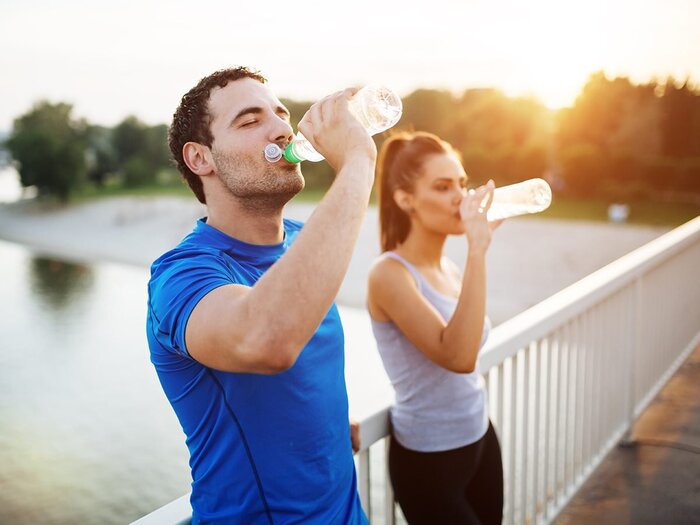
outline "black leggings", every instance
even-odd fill
[[[424,525],[501,524],[503,503],[503,473],[500,446],[494,429],[489,422],[488,432],[478,442],[456,449],[437,452],[418,452],[403,447],[392,434],[389,453],[389,471],[396,499],[410,525]]]

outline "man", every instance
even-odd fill
[[[245,67],[219,71],[203,79],[183,97],[170,129],[169,144],[179,169],[199,200],[207,205],[208,214],[178,246],[153,262],[150,279],[147,330],[152,362],[186,435],[192,473],[193,523],[292,524],[367,524],[359,502],[349,430],[342,327],[333,301],[344,277],[368,202],[373,179],[377,147],[346,107],[355,90],[340,91],[312,106],[298,127],[336,171],[336,180],[305,225],[282,217],[283,207],[305,184],[298,164],[265,161],[263,150],[271,142],[283,147],[294,137],[287,110],[268,88],[263,77]]]

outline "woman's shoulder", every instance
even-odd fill
[[[369,280],[370,286],[378,286],[395,285],[399,283],[408,281],[415,282],[408,267],[398,259],[390,254],[394,252],[385,252],[374,260],[369,270]]]
[[[384,252],[373,261],[369,271],[370,277],[373,275],[381,277],[385,277],[388,275],[392,275],[398,272],[399,274],[410,273],[405,263],[393,252]]]

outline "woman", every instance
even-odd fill
[[[467,178],[458,153],[447,143],[427,132],[397,133],[383,144],[377,164],[379,197],[380,234],[383,253],[369,271],[368,308],[381,357],[396,392],[396,403],[391,412],[392,430],[389,454],[389,471],[396,498],[409,524],[501,524],[503,500],[503,479],[500,446],[487,414],[486,393],[477,365],[479,351],[488,336],[489,324],[485,316],[486,282],[485,258],[496,223],[488,223],[485,215],[491,204],[494,186],[492,181],[472,192],[465,191]],[[463,274],[442,252],[446,238],[450,234],[466,235],[469,250]]]

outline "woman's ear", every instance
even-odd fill
[[[183,155],[184,161],[190,170],[197,175],[204,176],[211,174],[214,170],[213,160],[209,148],[201,144],[194,142],[187,142],[183,147]]]
[[[406,191],[401,189],[398,189],[394,191],[393,197],[396,204],[402,211],[409,215],[413,213],[413,195]]]

